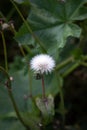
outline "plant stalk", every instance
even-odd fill
[[[71,67],[62,74],[63,79],[64,78],[68,75],[80,65],[80,64],[81,63],[77,62],[73,64],[72,67]]]
[[[23,46],[30,55],[32,55],[32,52],[28,45],[23,45]]]
[[[68,58],[56,66],[55,70],[58,70],[62,68],[73,61],[73,57],[70,57]]]
[[[3,43],[4,53],[5,64],[5,68],[8,73],[8,66],[7,53],[6,44],[4,34],[2,30],[1,33]]]
[[[87,66],[87,62],[81,62],[81,65],[85,66],[86,68]]]
[[[60,97],[61,105],[62,111],[61,109],[62,113],[60,114],[62,114],[63,124],[64,126],[65,120],[65,111],[64,100],[62,88],[62,86],[59,86],[60,92]]]
[[[43,74],[41,80],[42,78],[42,95],[43,99],[46,99],[45,90],[44,78]]]

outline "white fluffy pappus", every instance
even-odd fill
[[[46,75],[49,71],[51,73],[55,66],[55,62],[52,57],[46,54],[40,54],[35,56],[31,59],[30,64],[30,66],[32,70],[36,73],[42,73],[40,74],[46,73]]]

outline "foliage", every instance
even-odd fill
[[[72,103],[66,101],[66,96],[65,98],[66,93],[70,96],[64,88],[64,84],[67,87],[69,83],[66,85],[64,79],[70,74],[77,68],[81,66],[87,67],[87,54],[84,49],[86,46],[86,40],[87,34],[85,33],[87,28],[86,26],[87,18],[87,0],[63,0],[65,1],[59,0],[10,0],[10,2],[18,13],[18,17],[19,15],[23,21],[21,27],[19,27],[17,31],[12,21],[10,21],[12,13],[11,11],[7,18],[6,16],[5,18],[2,12],[0,14],[1,17],[0,22],[0,31],[3,45],[4,49],[5,67],[0,66],[0,82],[1,80],[0,89],[0,126],[1,130],[15,130],[19,129],[23,130],[27,129],[28,130],[42,130],[40,129],[49,130],[59,129],[72,130],[77,130],[81,129],[75,124],[78,122],[74,122],[74,124],[67,123],[67,118],[67,114],[72,106]],[[46,53],[50,55],[54,58],[56,62],[56,66],[54,70],[51,74],[44,75],[44,79],[46,88],[45,89],[45,93],[46,99],[43,100],[42,96],[43,94],[43,82],[41,85],[41,80],[37,79],[37,75],[33,73],[30,69],[29,63],[31,59],[34,55],[40,54],[41,53]],[[23,56],[16,56],[16,57],[13,63],[9,63],[7,57],[8,52],[6,46],[5,34],[9,32],[13,33],[11,35],[16,41]],[[25,14],[28,14],[26,19],[20,10],[21,5],[23,8],[29,7],[29,11],[27,8]],[[57,96],[58,96],[59,101],[55,101]],[[82,129],[85,130],[85,129],[82,125]],[[71,126],[66,126],[66,124],[68,124]],[[15,18],[15,23],[17,20]]]

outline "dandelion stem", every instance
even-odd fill
[[[46,98],[45,91],[45,87],[44,80],[44,76],[42,74],[42,89],[43,95],[42,94],[43,98],[44,100]]]

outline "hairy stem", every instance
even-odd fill
[[[86,68],[87,66],[87,62],[81,62],[81,65],[85,66]]]
[[[61,112],[63,120],[63,124],[64,126],[65,118],[65,111],[64,100],[63,93],[62,86],[59,86],[59,90],[60,88],[59,92],[60,96],[60,100],[61,104],[59,105],[61,105],[61,109],[62,113]]]
[[[32,55],[32,52],[28,45],[23,45],[24,49],[31,55]]]
[[[69,69],[65,71],[62,75],[63,78],[70,74],[71,72],[77,68],[80,64],[81,63],[77,62],[73,64]]]
[[[22,46],[20,44],[19,46],[20,50],[23,56],[25,57],[26,56]]]
[[[87,59],[87,55],[82,55],[82,60],[86,61]]]
[[[41,80],[42,78],[42,94],[44,100],[46,98],[45,91],[45,86],[44,81],[44,77],[43,74]]]
[[[7,53],[6,44],[4,34],[1,30],[2,39],[3,43],[4,53],[5,64],[5,68],[8,73],[8,66]]]
[[[65,109],[64,102],[63,89],[62,85],[60,81],[61,80],[60,77],[61,79],[60,75],[57,74],[57,71],[55,71],[56,76],[58,80],[57,80],[59,85],[58,86],[60,98],[60,106],[62,118],[63,121],[62,124],[63,126],[65,122]]]
[[[73,57],[70,57],[68,58],[59,64],[57,65],[55,69],[58,70],[62,68],[73,61]]]

